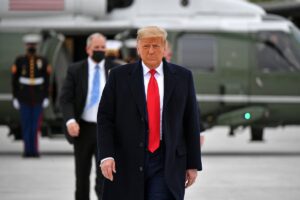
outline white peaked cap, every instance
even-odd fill
[[[41,40],[41,36],[38,34],[27,34],[23,36],[23,42],[26,43],[39,43]]]
[[[106,49],[118,50],[119,49],[122,47],[122,42],[117,40],[107,40],[106,43]]]

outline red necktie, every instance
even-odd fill
[[[158,84],[154,75],[156,72],[154,69],[150,70],[151,76],[148,84],[147,95],[147,106],[148,116],[149,126],[148,151],[153,152],[159,147],[160,143],[160,101]]]

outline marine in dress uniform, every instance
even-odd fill
[[[43,57],[36,54],[36,46],[40,40],[40,36],[35,34],[24,35],[23,40],[26,45],[27,54],[17,57],[11,69],[12,75],[13,102],[13,106],[20,111],[22,132],[22,136],[24,143],[24,150],[23,157],[39,157],[38,140],[38,134],[37,134],[41,121],[42,111],[43,107],[47,107],[49,103],[48,97],[49,93],[49,77],[51,72],[51,68],[46,59]]]

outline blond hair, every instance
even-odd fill
[[[162,38],[164,43],[166,42],[167,38],[167,33],[163,28],[156,26],[148,26],[146,27],[140,28],[137,32],[137,41],[141,40],[140,39],[152,37],[160,37]]]

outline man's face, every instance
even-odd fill
[[[37,44],[35,43],[27,43],[26,45],[26,49],[27,53],[31,54],[35,54],[36,52]]]
[[[138,41],[137,48],[138,53],[141,58],[145,64],[146,65],[151,68],[155,68],[158,67],[161,62],[164,55],[165,48],[165,44],[162,38],[160,37],[150,37],[148,38],[143,38]]]
[[[99,37],[93,37],[91,41],[91,44],[90,45],[86,47],[86,51],[89,57],[92,57],[93,55],[93,51],[105,51],[106,46],[106,42],[105,38]]]

